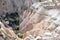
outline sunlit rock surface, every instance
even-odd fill
[[[19,27],[19,30],[21,34],[22,32],[23,36],[24,39],[20,39],[14,32],[12,29],[8,28],[6,28],[4,24],[1,22],[0,25],[1,25],[0,30],[1,37],[0,38],[2,40],[60,40],[60,0],[0,0],[0,15],[6,14],[7,12],[10,13],[14,12],[18,12],[19,18],[19,19],[21,23]],[[9,22],[5,22],[8,24],[9,24]]]
[[[33,40],[37,40],[38,38],[39,40],[60,40],[59,36],[60,37],[60,30],[59,29],[60,27],[59,27],[60,26],[60,18],[59,17],[60,17],[60,9],[59,9],[59,5],[58,4],[59,4],[59,2],[57,3],[56,4],[54,2],[38,2],[32,5],[30,8],[30,10],[32,10],[32,11],[28,11],[28,15],[27,16],[25,16],[25,18],[22,23],[20,24],[20,32],[23,33],[23,36],[25,38],[25,40],[28,40],[29,39],[29,40],[32,40],[32,38],[33,38]],[[33,35],[31,37],[29,35]],[[26,13],[27,11],[25,11]],[[30,27],[32,28],[30,29]],[[40,36],[40,37],[37,37]],[[56,6],[56,5],[58,5]],[[33,37],[31,38],[31,37]],[[38,4],[38,5],[37,4]],[[29,38],[30,37],[30,38]]]

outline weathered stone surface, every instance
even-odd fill
[[[30,11],[28,15],[23,21],[20,25],[20,32],[22,33],[26,33],[24,32],[29,31],[27,30],[28,28],[29,26],[32,27],[31,29],[28,29],[31,30],[34,26],[34,25],[40,23],[38,22],[42,22],[40,21],[45,19],[47,15],[44,15],[44,11],[43,13],[42,10],[45,11],[44,7],[42,6],[43,7],[39,7],[39,4],[36,8],[35,6],[35,11],[34,8],[32,12]],[[37,7],[39,9],[36,9]],[[26,27],[27,29],[25,29]],[[34,7],[34,6],[33,5],[33,7]],[[37,19],[38,19],[38,20],[37,21]],[[30,24],[31,24],[32,25],[30,25]]]
[[[4,13],[4,15],[8,12],[9,13],[18,12],[19,16],[20,24],[23,19],[23,15],[24,16],[23,12],[29,8],[33,3],[38,2],[40,1],[38,0],[0,0],[0,13],[1,17]]]
[[[29,35],[38,36],[40,35],[41,36],[46,30],[49,25],[49,23],[44,21],[43,21],[39,23],[37,23],[34,27],[34,28],[29,31],[26,32],[23,36],[25,37]]]
[[[14,32],[12,29],[8,28],[7,29],[1,21],[0,24],[0,35],[3,35],[1,37],[5,38],[3,39],[6,40],[21,40]]]
[[[1,36],[0,39],[0,40],[4,40]]]
[[[0,16],[2,14],[10,11],[11,13],[13,10],[13,6],[11,4],[10,0],[0,0]]]
[[[0,0],[0,15],[2,15],[5,14],[6,12],[15,12],[15,11],[18,12],[18,13],[20,15],[19,18],[21,20],[22,23],[20,24],[20,32],[23,34],[23,38],[27,37],[27,39],[24,40],[30,40],[31,39],[31,40],[39,40],[40,39],[40,40],[60,40],[59,38],[60,38],[60,29],[59,28],[60,28],[60,1],[59,0]],[[3,38],[4,37],[5,38],[7,37],[7,39],[5,39],[5,40],[10,40],[11,39],[11,40],[15,40],[16,39],[16,40],[21,40],[20,38],[18,38],[18,36],[13,32],[13,30],[9,28],[7,28],[5,26],[1,24],[1,29],[0,30],[1,33],[4,33],[2,34],[3,35],[3,37],[0,37],[1,40],[4,40]],[[43,1],[43,2],[38,2],[38,1]],[[42,36],[42,38],[38,36]],[[35,3],[34,5],[33,3]],[[36,38],[34,38],[35,36]],[[46,32],[46,31],[48,31]],[[31,35],[33,35],[31,36]],[[37,3],[36,3],[37,2]],[[33,5],[32,4],[33,4]],[[31,5],[32,5],[32,6]],[[31,6],[31,7],[30,7]],[[29,36],[30,35],[30,36]],[[29,37],[28,36],[29,36]]]
[[[60,25],[59,21],[60,19],[59,18],[60,16],[56,16],[59,14],[60,14],[60,9],[57,8],[60,6],[57,5],[56,7],[56,4],[52,2],[47,3],[49,2],[42,2],[40,3],[38,2],[34,4],[30,7],[33,11],[32,10],[32,14],[30,10],[29,14],[30,12],[30,15],[26,16],[26,17],[20,25],[20,32],[24,34],[24,36],[23,34],[24,38],[27,36],[31,35],[35,36],[39,36],[40,35],[41,36],[44,32],[48,30],[48,31],[53,32],[55,32],[55,29]],[[51,39],[50,38],[48,39],[53,40],[55,38]],[[32,27],[31,28],[31,29],[28,28]],[[44,38],[43,40],[45,40]],[[46,40],[48,40],[47,38]],[[57,2],[57,4],[58,4],[58,3]],[[37,6],[37,4],[38,4],[38,5]],[[56,20],[55,21],[55,19],[56,19]],[[31,25],[30,26],[30,24],[31,24]],[[28,29],[29,29],[29,30],[28,31]],[[57,32],[58,32],[58,31],[57,30]],[[46,38],[46,37],[45,36],[45,38]]]

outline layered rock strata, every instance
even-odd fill
[[[60,20],[59,18],[60,16],[58,16],[60,13],[59,4],[58,6],[59,2],[58,3],[50,2],[38,2],[34,4],[30,7],[30,10],[33,10],[29,12],[29,10],[27,14],[28,14],[21,24],[20,25],[20,32],[24,34],[24,38],[29,35],[31,35],[35,37],[35,36],[39,36],[43,35],[46,31],[50,31],[51,32],[55,31],[55,30],[58,26],[59,25],[60,25],[59,21],[57,20]],[[37,6],[37,4],[38,4],[38,5]]]

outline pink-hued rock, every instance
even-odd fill
[[[0,39],[0,40],[4,40],[1,36]]]
[[[7,12],[12,12],[13,10],[13,6],[11,5],[11,1],[9,0],[0,0],[0,15]]]
[[[12,29],[8,28],[7,29],[1,21],[0,24],[1,25],[0,28],[0,32],[4,34],[0,34],[4,36],[2,37],[5,37],[9,40],[14,40],[12,39],[20,40],[20,39],[15,33]]]
[[[33,29],[32,28],[29,32],[28,30],[25,34],[24,32],[24,36],[23,34],[24,38],[29,35],[37,36],[41,36],[46,30],[49,25],[49,23],[45,21],[41,21],[41,22],[36,24]]]

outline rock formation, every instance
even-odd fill
[[[3,39],[6,40],[21,40],[14,32],[12,29],[8,28],[7,29],[1,21],[0,24],[0,37],[1,35],[0,39],[3,40]],[[3,37],[3,38],[2,39],[2,37]]]
[[[25,11],[24,10],[28,9],[33,3],[38,2],[40,1],[38,0],[0,0],[0,15],[5,14],[7,11],[9,13],[14,12],[18,12],[21,18],[22,15],[23,17],[23,13],[21,13]]]
[[[60,40],[60,0],[0,0],[0,20],[1,20],[0,22],[0,40]],[[19,25],[19,28],[15,28],[18,29],[21,34],[23,34],[23,39],[20,39],[15,33],[15,31],[13,30],[13,27],[11,28],[11,27],[7,27],[6,24],[9,24],[11,21],[10,20],[14,21],[15,19],[17,20],[18,19],[19,21],[18,21],[19,23],[16,24],[21,24]],[[16,14],[18,14],[19,15],[18,18],[17,17],[15,17],[16,16]],[[5,21],[6,21],[6,24],[3,21],[4,21],[4,17],[6,20]],[[12,15],[14,15],[15,14],[14,18]],[[12,17],[8,17],[10,15],[10,16],[12,16]],[[1,20],[1,16],[3,19]],[[5,16],[8,18],[6,19]],[[8,16],[6,16],[6,13]],[[14,25],[14,27],[17,25]],[[32,4],[34,4],[32,5]],[[15,14],[15,13],[17,13]],[[13,23],[14,24],[14,22]],[[9,15],[8,14],[9,14]],[[11,15],[10,14],[11,14]],[[9,18],[10,18],[10,19]],[[17,18],[17,19],[16,18]],[[9,20],[8,19],[9,19]],[[3,21],[2,20],[3,20]],[[1,22],[2,21],[2,22]],[[16,21],[15,21],[16,22]],[[17,31],[17,30],[16,31]]]
[[[30,10],[33,10],[31,11],[30,12],[28,11],[28,14],[25,19],[22,21],[22,23],[20,24],[20,32],[23,33],[23,36],[24,38],[27,37],[27,36],[32,35],[33,37],[36,37],[36,36],[42,36],[43,35],[44,38],[44,35],[43,35],[47,30],[48,32],[52,32],[54,34],[54,32],[60,33],[58,31],[54,31],[58,29],[57,27],[60,25],[59,21],[58,20],[60,20],[59,18],[60,16],[58,16],[60,13],[59,5],[58,4],[59,4],[59,2],[58,3],[56,3],[54,1],[53,2],[38,2],[34,4],[30,7]],[[50,40],[54,40],[54,36],[53,39],[50,39]],[[46,40],[48,40],[47,38]],[[37,5],[37,4],[39,4]],[[57,28],[57,29],[56,28]],[[56,37],[57,38],[57,37]],[[44,40],[45,40],[45,39]]]

